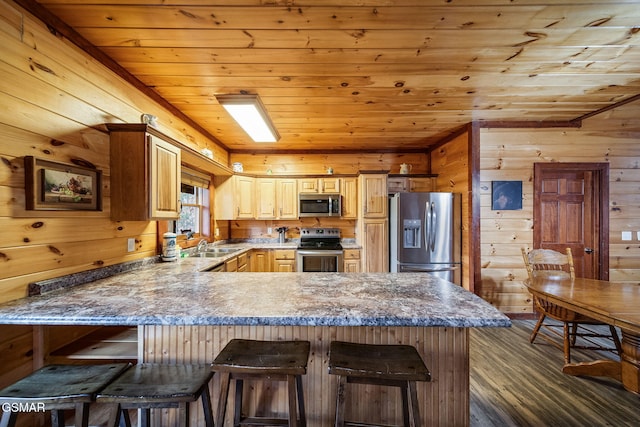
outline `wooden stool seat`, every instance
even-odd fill
[[[220,397],[216,422],[217,426],[223,426],[227,403],[230,381],[235,380],[236,390],[234,402],[234,426],[245,424],[255,424],[266,425],[287,424],[292,427],[297,425],[306,426],[306,421],[301,376],[306,374],[308,360],[310,349],[310,341],[267,341],[232,339],[223,349],[215,359],[212,365],[212,370],[222,373]],[[254,380],[257,379],[267,379],[277,381],[286,381],[288,385],[288,397],[289,413],[287,419],[256,417],[242,417],[242,406],[243,380]],[[299,407],[296,411],[296,400]]]
[[[412,346],[406,345],[384,345],[362,344],[338,341],[332,341],[330,347],[328,369],[330,374],[338,376],[338,384],[335,426],[355,425],[362,426],[373,424],[357,423],[345,421],[344,416],[346,404],[346,383],[356,383],[399,387],[402,393],[404,426],[421,426],[418,405],[416,381],[430,381],[431,377],[430,373],[416,349]]]
[[[95,401],[97,393],[132,365],[128,363],[98,365],[49,365],[38,370],[0,391],[0,402],[4,408],[13,404],[30,404],[29,412],[51,411],[52,426],[57,427],[65,425],[64,409],[75,409],[75,427],[88,426],[90,402]],[[15,426],[18,412],[3,412],[0,427]]]
[[[203,406],[206,426],[213,427],[213,418],[209,388],[209,383],[214,374],[209,364],[179,364],[175,365],[147,363],[143,363],[134,366],[101,391],[98,395],[96,401],[104,403],[113,403],[117,405],[111,415],[109,426],[117,427],[122,415],[128,427],[130,424],[127,409],[141,409],[142,426],[150,426],[150,409],[155,408],[179,408],[180,426],[189,426],[189,405],[200,398]]]

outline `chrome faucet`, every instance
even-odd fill
[[[205,239],[201,239],[198,243],[196,247],[196,253],[199,253],[205,251],[207,248],[208,243]]]

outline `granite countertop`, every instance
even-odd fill
[[[93,325],[252,325],[345,326],[421,326],[444,327],[509,327],[510,320],[487,302],[458,286],[424,273],[211,273],[198,271],[211,259],[187,258],[177,262],[153,264],[85,284],[0,304],[0,324]]]

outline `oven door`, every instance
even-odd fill
[[[344,271],[343,250],[319,250],[297,249],[297,272],[340,272]]]

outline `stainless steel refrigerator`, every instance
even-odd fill
[[[461,285],[461,248],[462,244],[461,233],[461,195],[454,193],[432,192],[424,193],[396,193],[391,197],[390,206],[390,272],[427,272],[454,283]]]

